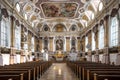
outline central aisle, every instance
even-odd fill
[[[47,73],[46,71],[40,79],[41,80],[78,80],[74,74],[72,72],[67,66],[66,63],[53,63],[51,67],[47,70]]]

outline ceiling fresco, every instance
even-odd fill
[[[41,4],[42,9],[45,16],[46,17],[74,17],[75,14],[77,10],[78,6],[78,4],[73,2],[74,3],[70,3],[60,2],[61,3],[55,2],[48,2]]]
[[[68,27],[70,27],[66,25],[70,25],[74,24],[79,26],[80,27],[84,28],[88,26],[90,22],[94,20],[98,13],[102,12],[102,10],[103,10],[105,6],[110,0],[6,0],[7,1],[13,5],[13,1],[14,1],[15,5],[17,3],[19,3],[20,9],[21,11],[19,13],[24,15],[25,14],[26,14],[28,18],[27,17],[27,21],[32,25],[32,24],[36,25],[33,27],[38,27],[42,28],[44,25],[45,24],[50,24],[47,26],[52,27],[57,24],[63,24],[67,26]]]

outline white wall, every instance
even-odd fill
[[[10,54],[2,54],[3,58],[3,65],[9,65],[10,63]]]
[[[20,55],[18,53],[15,58],[16,62],[15,60],[16,63],[20,63]]]
[[[110,54],[110,63],[113,63],[113,61],[116,65],[116,62],[117,54]]]
[[[95,55],[92,55],[92,62],[95,62]]]
[[[102,63],[103,59],[103,54],[100,54],[99,57],[99,61],[101,61]]]

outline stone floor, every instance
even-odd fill
[[[77,78],[73,73],[67,66],[66,63],[53,63],[51,67],[46,71],[40,79],[41,80],[79,80]]]

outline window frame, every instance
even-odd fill
[[[116,16],[110,18],[110,23],[109,27],[110,25],[109,32],[109,47],[115,47],[119,45],[119,35],[118,37],[119,33],[119,24],[118,15],[114,15]],[[112,44],[111,39],[113,38],[113,34],[110,32],[114,30],[112,28],[111,30],[112,22],[114,21],[112,21],[115,17],[117,21],[117,25],[118,24],[116,31],[117,29],[117,37],[116,35],[117,39],[116,38],[117,42],[114,42],[117,44]],[[114,33],[116,33],[115,31]],[[115,25],[115,24],[114,23],[114,25]],[[112,35],[111,36],[111,34],[112,34]]]
[[[98,41],[98,47],[99,49],[103,49],[105,45],[105,32],[104,25],[103,24],[99,26]],[[103,44],[102,46],[100,45]],[[101,41],[102,40],[104,41]]]

